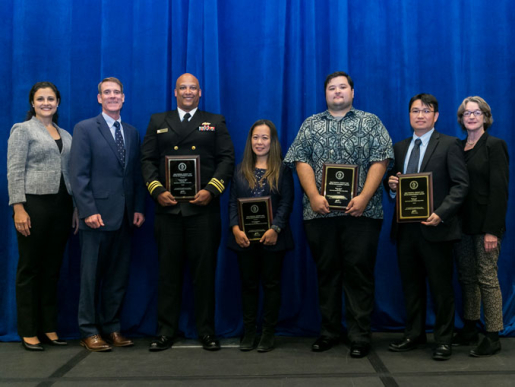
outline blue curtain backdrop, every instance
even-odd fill
[[[490,103],[495,121],[490,133],[505,139],[514,158],[514,106],[515,31],[512,18],[515,8],[513,1],[454,0],[414,1],[352,0],[151,0],[95,0],[83,1],[55,0],[50,3],[37,0],[2,0],[0,7],[0,78],[3,89],[0,95],[0,153],[5,159],[0,164],[0,299],[0,341],[16,340],[15,275],[18,255],[15,234],[8,202],[5,157],[10,126],[23,120],[28,107],[28,91],[36,81],[51,80],[61,90],[60,126],[72,132],[76,122],[99,114],[100,108],[96,101],[97,83],[106,76],[117,76],[124,84],[126,98],[122,118],[136,126],[143,137],[151,113],[175,109],[174,82],[181,73],[190,72],[198,76],[203,91],[200,108],[225,115],[236,150],[237,161],[241,159],[245,138],[252,123],[261,118],[271,119],[277,126],[285,153],[306,116],[325,110],[324,77],[337,69],[349,72],[355,81],[355,107],[378,114],[395,142],[411,135],[407,105],[410,97],[419,92],[433,93],[441,102],[438,129],[444,133],[464,137],[455,119],[458,106],[465,96],[480,95]],[[291,221],[297,246],[284,262],[283,301],[278,332],[289,335],[317,335],[319,326],[316,273],[304,236],[301,215],[301,191],[297,181],[296,200]],[[146,224],[134,233],[131,277],[122,318],[123,330],[131,335],[153,335],[156,329],[157,257],[153,234],[153,204],[149,197]],[[405,313],[394,245],[388,239],[393,206],[384,196],[385,216],[376,266],[376,305],[373,322],[375,330],[402,330]],[[220,248],[217,275],[217,334],[228,338],[242,332],[239,281],[235,255],[225,248],[226,232]],[[71,237],[61,274],[59,331],[63,337],[78,337],[77,314],[80,257],[78,237]],[[515,335],[514,201],[509,202],[507,231],[498,265],[504,303],[505,335]],[[181,327],[187,337],[195,337],[191,287],[186,282]],[[514,176],[511,172],[510,192],[514,193]],[[460,294],[457,286],[457,307],[461,308]],[[226,209],[228,195],[224,195],[223,205]],[[431,327],[434,315],[427,315]]]

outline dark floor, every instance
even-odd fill
[[[149,339],[135,339],[136,346],[128,348],[116,348],[110,353],[91,353],[82,348],[77,341],[71,341],[66,348],[47,347],[44,353],[25,352],[20,343],[0,343],[0,384],[19,387],[32,386],[190,386],[304,386],[467,386],[515,386],[515,339],[501,338],[502,350],[498,355],[480,359],[468,357],[469,347],[458,347],[449,361],[438,362],[431,359],[432,349],[429,343],[426,348],[404,353],[391,353],[387,348],[389,342],[402,336],[396,333],[377,333],[373,339],[374,349],[366,359],[350,359],[347,347],[343,344],[323,353],[312,353],[310,349],[313,338],[277,337],[275,350],[269,353],[241,352],[237,349],[238,339],[222,340],[222,351],[210,352],[202,350],[195,341],[180,341],[170,350],[154,353],[148,351]]]

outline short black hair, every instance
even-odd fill
[[[328,89],[327,88],[328,83],[333,79],[341,76],[346,77],[351,89],[354,89],[354,83],[351,77],[345,72],[341,71],[337,71],[327,76],[324,85],[324,90]]]
[[[423,104],[429,106],[433,109],[435,113],[438,112],[438,103],[437,99],[433,95],[424,93],[421,93],[414,96],[410,99],[409,106],[409,111],[411,111],[411,107],[413,103],[417,100],[421,100]]]

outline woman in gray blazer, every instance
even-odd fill
[[[505,220],[507,209],[508,195],[509,159],[506,141],[489,135],[487,131],[493,122],[490,106],[479,96],[465,98],[458,110],[458,122],[467,133],[467,138],[462,142],[469,175],[469,191],[461,210],[463,236],[455,249],[458,271],[458,278],[462,289],[465,324],[463,330],[453,338],[453,345],[478,345],[469,352],[473,357],[489,356],[499,352],[501,348],[498,334],[503,328],[502,299],[497,272],[497,262],[500,251],[501,240],[505,231]],[[484,311],[486,335],[478,344],[478,334],[476,325],[480,318],[481,303]]]
[[[41,341],[54,345],[66,345],[65,341],[59,339],[56,333],[57,323],[57,284],[63,256],[72,223],[73,206],[68,175],[68,161],[72,138],[70,134],[57,126],[57,108],[60,102],[60,94],[56,86],[49,82],[38,82],[32,88],[29,95],[30,108],[25,122],[16,124],[12,127],[8,143],[7,169],[9,202],[13,209],[13,216],[17,234],[19,257],[16,281],[16,294],[18,318],[18,331],[25,349],[35,351],[44,351]],[[77,229],[78,223],[73,215],[73,225]]]

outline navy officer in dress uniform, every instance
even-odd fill
[[[152,115],[141,149],[142,172],[149,192],[156,202],[155,233],[158,247],[159,265],[158,292],[158,335],[150,344],[149,351],[158,351],[170,348],[177,334],[181,306],[184,264],[188,263],[193,281],[197,334],[205,350],[217,350],[221,347],[215,336],[214,324],[215,304],[215,276],[217,253],[221,236],[221,225],[219,197],[224,191],[232,175],[234,166],[234,148],[223,116],[202,111],[198,107],[201,91],[197,77],[186,73],[177,78],[175,93],[178,109]],[[180,202],[166,189],[165,156],[185,156],[200,155],[200,189],[192,201]]]

